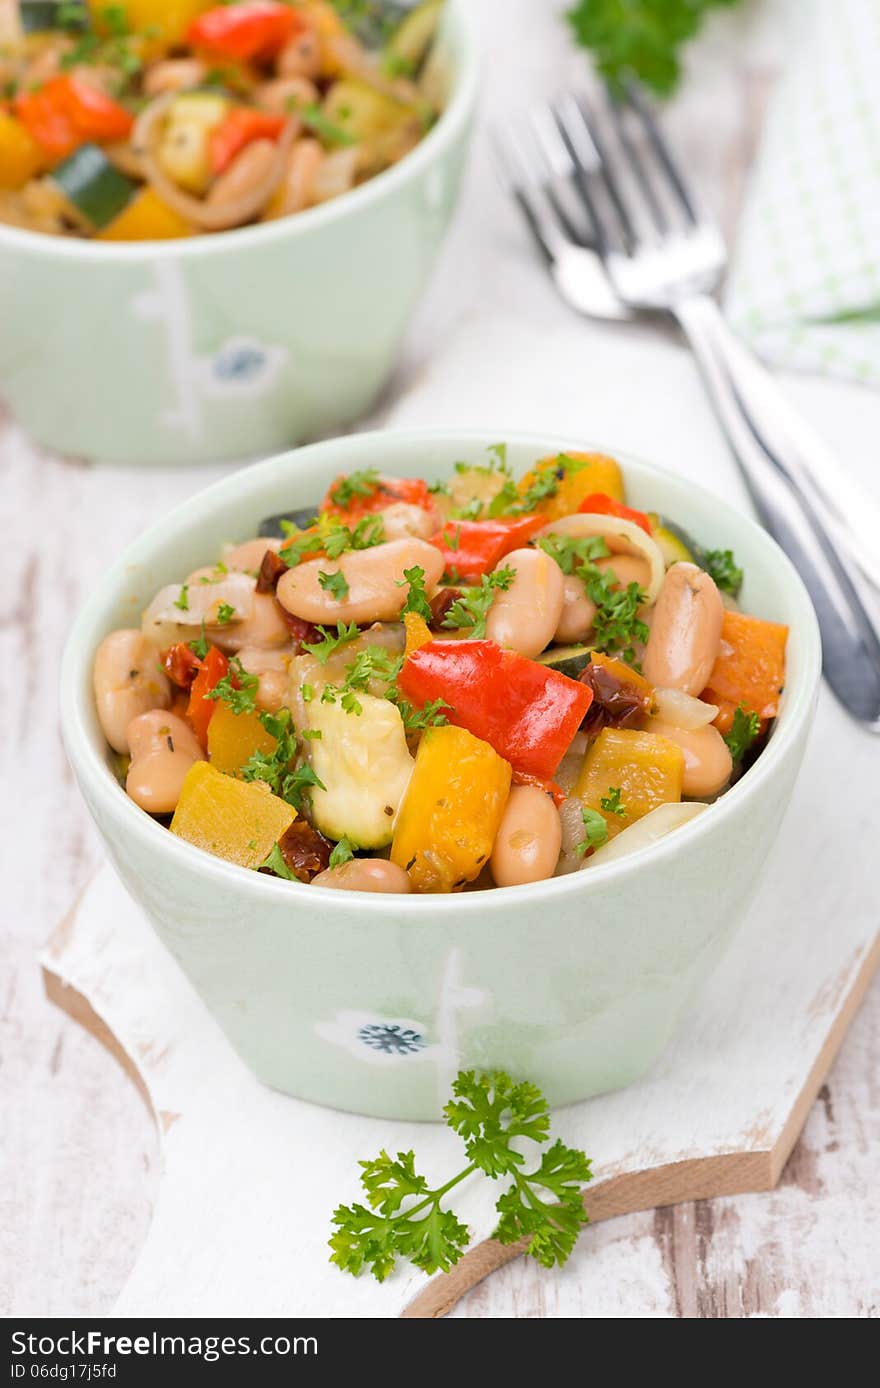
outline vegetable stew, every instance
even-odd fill
[[[579,451],[542,458],[517,481],[499,444],[480,465],[457,463],[444,483],[389,477],[374,469],[338,477],[315,509],[265,518],[258,536],[232,546],[154,596],[137,628],[114,631],[100,644],[93,669],[97,714],[129,797],[188,842],[241,866],[285,879],[350,890],[431,893],[523,884],[582,870],[652,842],[706,810],[758,756],[778,709],[785,678],[786,627],[738,609],[742,574],[731,551],[706,551],[671,520],[628,505],[621,470],[614,458]]]
[[[0,2],[0,223],[51,234],[109,241],[151,241],[215,232],[287,216],[336,197],[395,164],[417,145],[439,115],[438,81],[430,58],[445,0],[408,5],[397,0],[239,0],[221,5],[204,0],[124,0],[113,5],[94,0]]]

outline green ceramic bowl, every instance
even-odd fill
[[[499,1066],[539,1084],[557,1105],[628,1084],[643,1074],[661,1053],[690,997],[743,917],[790,797],[811,722],[820,671],[820,643],[810,600],[791,564],[764,531],[714,496],[644,463],[623,458],[629,497],[637,507],[665,512],[710,547],[733,547],[745,574],[745,608],[790,625],[788,679],[776,730],[755,766],[710,810],[648,850],[580,873],[530,886],[439,897],[394,897],[344,893],[272,879],[225,863],[174,837],[129,801],[113,776],[92,701],[91,668],[97,644],[114,627],[134,624],[155,590],[218,554],[221,543],[254,535],[261,517],[315,502],[335,474],[376,465],[393,474],[444,478],[454,460],[485,461],[485,447],[504,437],[504,430],[483,434],[449,431],[372,433],[319,443],[237,473],[183,504],[127,551],[77,620],[68,644],[62,672],[62,726],[76,778],[121,877],[242,1057],[266,1084],[310,1100],[358,1112],[400,1118],[437,1118],[457,1068]],[[509,457],[517,474],[545,453],[584,446],[584,441],[522,435],[509,439]]]
[[[262,456],[348,424],[368,410],[391,374],[405,329],[454,212],[478,89],[476,42],[466,0],[450,0],[440,51],[451,89],[444,115],[420,145],[398,165],[336,201],[277,222],[188,240],[125,245],[75,241],[0,227],[0,394],[38,443],[89,459],[140,464],[213,462]]]

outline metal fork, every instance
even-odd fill
[[[880,731],[880,639],[858,592],[855,564],[880,588],[880,508],[845,478],[833,458],[782,397],[772,378],[728,328],[712,295],[726,269],[727,253],[721,234],[690,189],[642,95],[632,86],[620,97],[589,101],[570,95],[533,113],[528,132],[510,130],[495,142],[502,173],[544,255],[560,292],[571,306],[591,317],[623,319],[646,313],[670,316],[680,324],[695,354],[712,402],[762,522],[794,562],[812,598],[821,630],[825,677],[847,710],[873,731]]]

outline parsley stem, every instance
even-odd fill
[[[438,1206],[441,1199],[453,1188],[478,1169],[476,1164],[472,1163],[441,1187],[428,1193],[423,1199],[408,1209],[400,1212],[392,1221],[403,1218],[409,1219],[415,1214],[430,1205]]]

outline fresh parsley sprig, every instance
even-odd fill
[[[555,560],[565,574],[578,576],[583,582],[587,595],[596,607],[593,623],[592,641],[597,650],[607,653],[619,653],[622,659],[631,664],[635,661],[635,642],[647,642],[649,632],[647,625],[638,615],[646,596],[634,581],[622,589],[617,586],[618,581],[613,569],[601,570],[596,563],[597,559],[609,556],[610,552],[602,536],[572,538],[562,535],[552,534],[538,540],[539,547]]]
[[[305,530],[300,530],[288,523],[285,527],[286,541],[279,551],[279,556],[289,568],[295,567],[307,557],[322,554],[333,561],[345,552],[367,549],[383,543],[385,538],[384,525],[381,515],[369,515],[361,518],[352,529],[340,522],[337,518],[325,512],[317,520],[315,525]]]
[[[510,588],[516,576],[516,571],[511,567],[505,567],[481,576],[480,585],[467,588],[449,608],[441,625],[447,629],[471,628],[470,635],[471,639],[485,638],[487,617],[497,591],[505,591]]]
[[[345,624],[337,622],[337,629],[335,633],[320,625],[315,628],[321,637],[320,641],[312,643],[302,642],[302,649],[307,651],[318,659],[320,663],[326,665],[331,656],[341,647],[357,638],[361,633],[356,623]]]
[[[391,1156],[384,1149],[372,1160],[359,1162],[367,1204],[340,1205],[332,1216],[331,1261],[356,1277],[367,1267],[381,1283],[403,1258],[428,1274],[447,1270],[460,1260],[471,1238],[466,1226],[443,1202],[452,1190],[477,1171],[494,1180],[503,1178],[510,1183],[495,1204],[500,1217],[494,1236],[507,1245],[527,1238],[526,1252],[546,1267],[563,1264],[571,1253],[581,1229],[589,1221],[582,1201],[582,1186],[593,1177],[586,1154],[557,1141],[543,1152],[537,1165],[529,1171],[519,1145],[528,1141],[541,1145],[548,1141],[550,1117],[547,1102],[540,1090],[530,1082],[515,1082],[503,1071],[482,1073],[460,1072],[452,1086],[453,1097],[443,1110],[447,1125],[463,1139],[468,1164],[434,1189],[416,1169],[412,1150]]]
[[[743,571],[736,563],[732,550],[708,550],[703,557],[706,569],[720,590],[729,594],[736,598],[741,590],[744,576]]]
[[[260,714],[260,721],[267,732],[276,739],[276,747],[269,753],[255,752],[240,770],[244,781],[264,781],[274,793],[300,811],[304,808],[305,799],[311,786],[327,789],[308,762],[294,768],[293,763],[297,753],[296,735],[289,709],[283,707],[275,714],[264,712]]]
[[[730,751],[734,762],[739,761],[757,738],[760,732],[760,719],[757,713],[747,710],[744,704],[740,704],[734,712],[732,724],[724,739]]]
[[[367,499],[373,496],[380,482],[380,475],[378,469],[370,468],[355,471],[342,478],[330,491],[330,501],[341,509],[347,509],[356,498]]]
[[[621,801],[621,796],[622,792],[620,787],[609,787],[606,795],[600,798],[600,808],[606,812],[622,818],[626,816],[626,807]]]
[[[343,836],[335,845],[329,857],[328,864],[329,868],[335,868],[341,866],[354,858],[354,846],[347,837]]]
[[[396,582],[398,586],[408,586],[408,592],[401,614],[413,613],[422,617],[426,622],[430,622],[433,615],[430,603],[426,595],[425,570],[420,566],[416,565],[404,571],[403,579]]]
[[[679,52],[683,45],[697,33],[708,11],[714,8],[731,7],[739,0],[625,0],[578,0],[567,14],[578,42],[592,51],[596,65],[601,75],[613,85],[633,75],[661,96],[669,95],[678,84],[681,68]]]
[[[584,837],[575,849],[576,856],[583,857],[587,852],[602,846],[608,839],[608,827],[604,816],[596,810],[585,806],[581,812],[585,831]]]
[[[210,700],[221,701],[227,705],[235,715],[254,712],[256,705],[256,693],[259,683],[259,677],[244,670],[239,657],[233,656],[229,662],[229,667],[226,673],[205,696]]]

